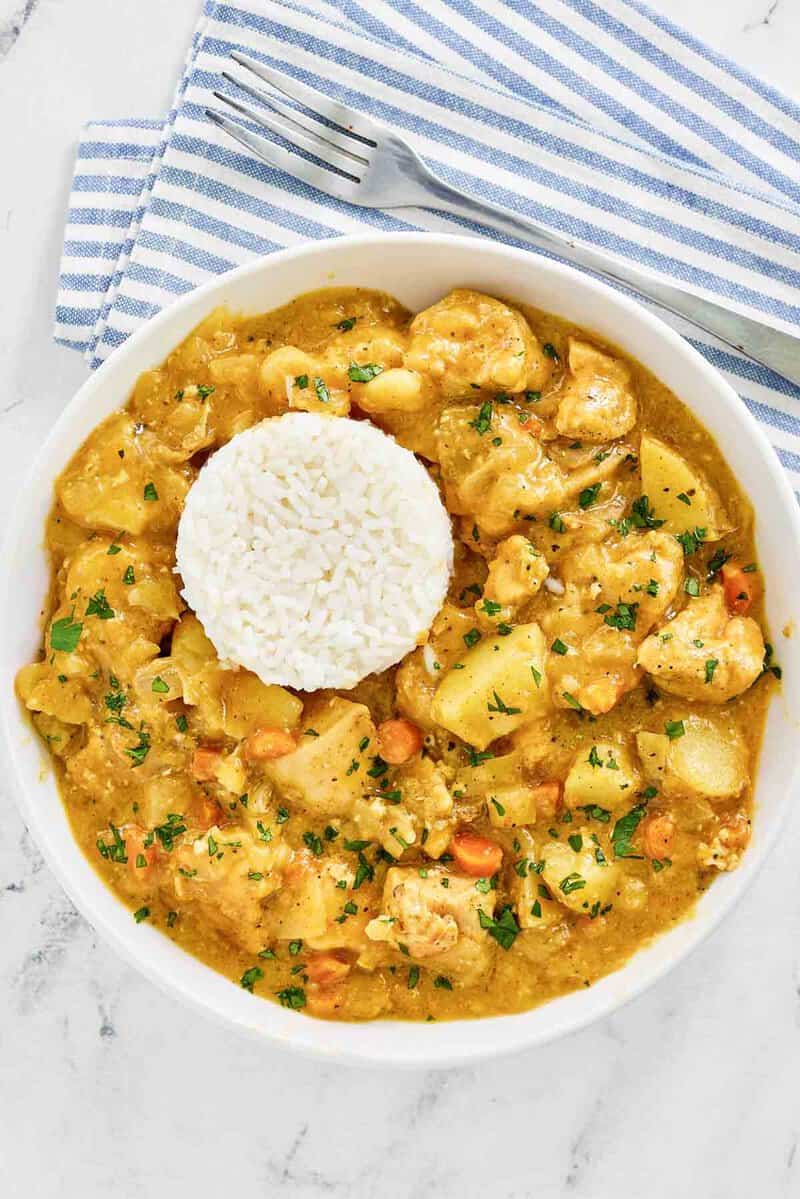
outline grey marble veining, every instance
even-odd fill
[[[446,1199],[639,1199],[792,1199],[800,1194],[800,818],[795,818],[748,896],[707,944],[659,985],[605,1022],[542,1050],[464,1070],[399,1072],[339,1069],[258,1045],[181,1006],[127,967],[75,912],[24,830],[0,770],[0,1195],[4,1199],[156,1199],[172,1195],[362,1199],[438,1195]],[[0,180],[0,511],[8,510],[27,463],[85,373],[81,358],[50,344],[50,325],[71,162],[78,126],[91,116],[165,111],[197,10],[197,0],[0,0],[0,141],[5,155]],[[663,12],[787,89],[797,89],[798,0],[659,0]]]

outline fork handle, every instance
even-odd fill
[[[425,181],[425,196],[416,201],[426,207],[442,210],[480,223],[531,243],[538,248],[638,293],[662,308],[685,319],[755,361],[800,386],[800,339],[658,279],[620,259],[563,237],[503,207],[482,201],[457,191],[432,174]]]

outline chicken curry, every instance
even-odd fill
[[[256,995],[329,1020],[472,1018],[522,1010],[592,982],[623,964],[638,948],[685,917],[719,872],[736,868],[749,842],[753,778],[768,699],[778,671],[764,638],[760,578],[750,508],[709,435],[683,404],[635,360],[561,319],[461,288],[413,317],[387,295],[359,289],[327,289],[255,318],[216,310],[160,366],[141,375],[127,404],[93,431],[58,480],[46,537],[53,570],[41,655],[18,673],[17,690],[52,756],[75,837],[102,876],[133,913]],[[196,616],[185,607],[175,569],[176,526],[188,490],[207,456],[244,428],[292,409],[373,421],[424,462],[452,517],[456,551],[449,595],[422,644],[396,667],[345,692],[296,693],[221,663]]]

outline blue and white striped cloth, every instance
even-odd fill
[[[791,330],[800,331],[800,105],[705,46],[637,0],[379,0],[206,2],[170,114],[163,123],[138,120],[91,123],[81,138],[66,231],[56,319],[56,339],[83,351],[93,368],[147,318],[212,275],[284,246],[370,228],[478,231],[458,218],[411,209],[393,213],[349,207],[260,162],[233,144],[203,116],[213,90],[227,88],[218,75],[230,50],[241,49],[407,133],[430,166],[455,186],[484,195],[550,226]],[[767,431],[796,489],[800,489],[800,389],[669,318],[729,378]]]

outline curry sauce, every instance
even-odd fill
[[[305,295],[273,313],[246,317],[216,310],[157,368],[142,374],[126,406],[93,430],[58,481],[46,535],[52,575],[41,657],[20,670],[16,687],[52,757],[76,840],[105,881],[133,913],[256,995],[329,1019],[448,1019],[521,1011],[593,982],[618,967],[653,937],[688,917],[700,893],[746,853],[759,744],[777,669],[763,635],[763,590],[754,543],[752,509],[708,433],[680,400],[639,363],[593,334],[548,314],[461,288],[415,317],[386,294],[340,287]],[[175,531],[187,493],[207,457],[242,430],[292,409],[374,422],[425,463],[452,518],[456,562],[447,599],[421,646],[396,667],[345,692],[298,693],[221,664],[198,619],[186,607],[175,571]]]

